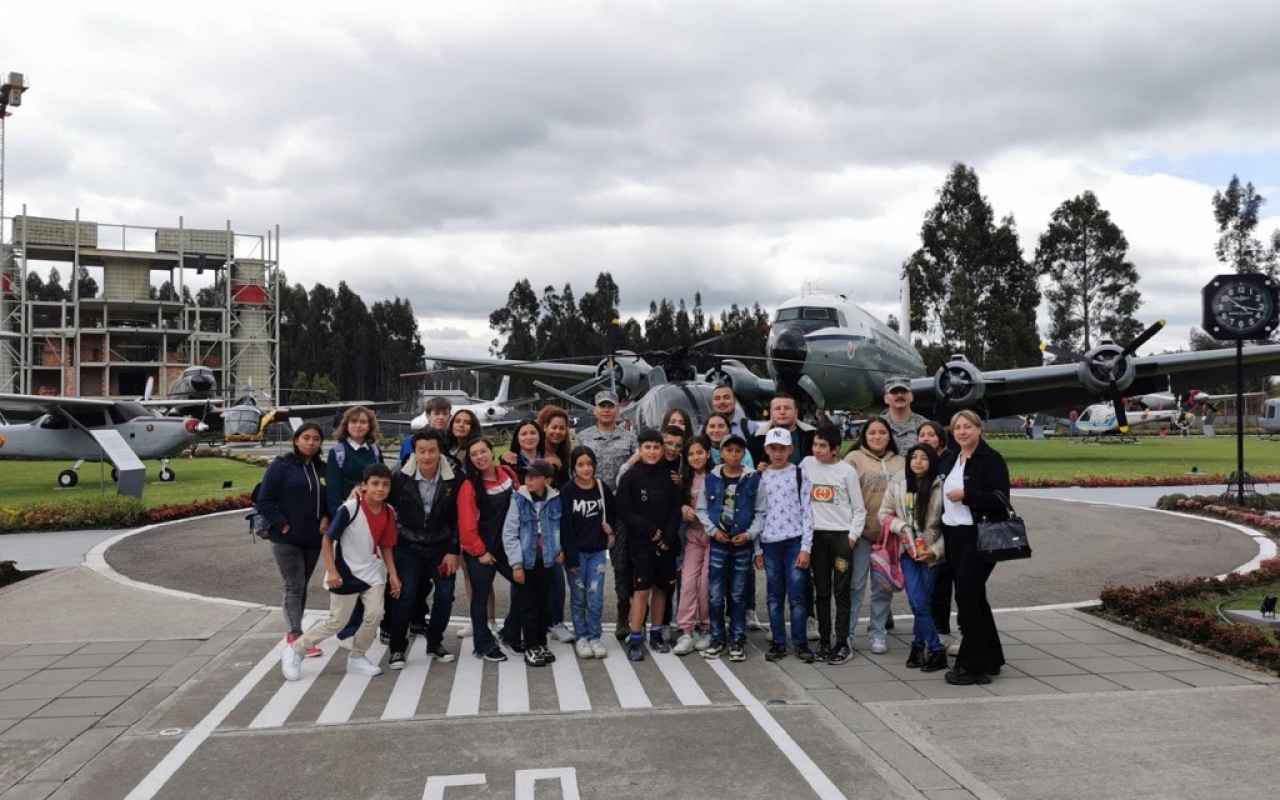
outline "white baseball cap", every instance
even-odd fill
[[[771,428],[766,432],[765,443],[766,446],[774,444],[788,446],[792,446],[792,438],[790,432],[782,428]]]

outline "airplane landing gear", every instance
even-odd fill
[[[68,469],[59,473],[57,480],[58,484],[61,488],[72,488],[76,486],[78,482],[78,473],[72,469]]]
[[[159,480],[163,483],[174,482],[176,475],[172,469],[168,467],[168,460],[162,461],[162,468],[159,473]]]
[[[119,478],[119,469],[113,466],[111,470],[111,478],[112,482],[118,482]]]

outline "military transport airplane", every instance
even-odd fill
[[[174,481],[175,473],[169,466],[169,459],[196,443],[205,426],[196,419],[158,416],[137,402],[70,397],[0,394],[0,458],[76,461],[75,466],[59,473],[57,483],[64,488],[74,487],[78,481],[78,471],[84,462],[109,460],[109,450],[116,436],[141,460],[158,460],[162,463],[159,478],[162,482]],[[4,412],[26,416],[37,415],[29,422],[10,422],[3,417]]]

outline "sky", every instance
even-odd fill
[[[1218,272],[1211,196],[1236,174],[1269,197],[1280,187],[1280,50],[1280,4],[1129,2],[897,2],[721,0],[628,2],[307,3],[108,3],[47,1],[7,9],[0,35],[1,70],[24,72],[31,88],[7,123],[6,212],[113,223],[222,229],[258,234],[281,226],[280,262],[291,283],[347,283],[369,303],[399,295],[412,301],[428,354],[482,357],[493,337],[486,320],[518,279],[586,292],[604,269],[620,284],[624,316],[645,317],[650,299],[701,297],[708,310],[758,303],[771,310],[809,281],[851,297],[881,317],[898,312],[900,264],[918,247],[921,222],[954,161],[973,166],[997,215],[1013,214],[1028,259],[1058,204],[1091,189],[1126,234],[1141,280],[1143,322],[1166,317],[1170,325],[1143,352],[1184,347],[1200,315],[1200,288]],[[1280,200],[1263,207],[1262,239],[1280,225]]]

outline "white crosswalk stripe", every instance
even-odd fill
[[[501,663],[485,662],[464,651],[455,662],[445,663],[428,658],[420,639],[411,643],[405,669],[392,673],[385,664],[387,647],[376,643],[366,656],[385,670],[376,678],[345,673],[345,657],[335,657],[336,642],[325,643],[322,658],[305,660],[301,681],[285,682],[276,670],[267,675],[246,700],[242,718],[251,717],[249,729],[275,728],[288,724],[338,725],[354,721],[389,721],[438,716],[457,717],[560,712],[738,704],[710,664],[694,654],[685,658],[645,650],[645,661],[633,663],[613,637],[605,637],[608,659],[578,659],[572,645],[556,642],[549,644],[557,659],[548,669],[531,669],[516,655]]]

